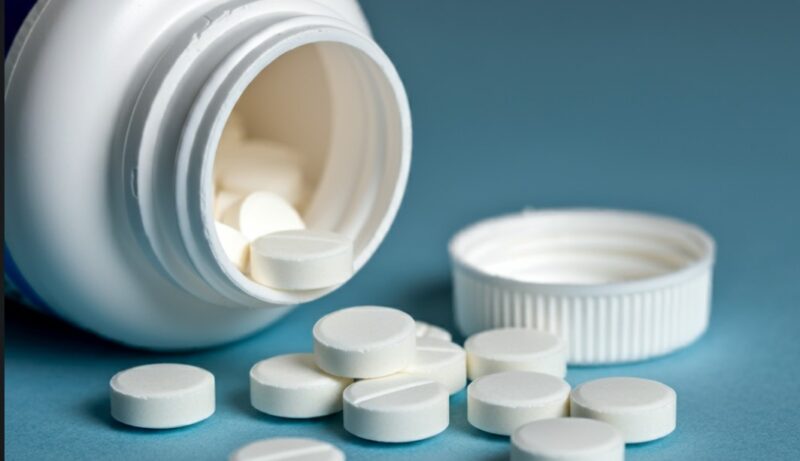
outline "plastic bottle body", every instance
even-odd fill
[[[223,125],[235,104],[249,110],[252,128],[303,148],[316,186],[304,217],[315,227],[350,235],[356,244],[356,270],[367,261],[387,231],[402,198],[410,160],[410,120],[405,93],[392,65],[372,40],[356,2],[345,0],[330,2],[269,0],[251,1],[187,0],[160,2],[77,0],[69,2],[39,2],[18,36],[6,62],[5,266],[12,283],[29,299],[58,316],[111,339],[142,347],[169,349],[211,346],[243,337],[273,322],[295,305],[325,295],[329,290],[286,294],[257,285],[235,269],[222,255],[213,227],[213,164]]]

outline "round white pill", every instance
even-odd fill
[[[308,290],[332,287],[346,282],[353,275],[353,241],[345,236],[330,232],[307,230],[289,230],[270,234],[259,237],[251,245],[251,260],[250,273],[253,280],[273,288],[287,290]]]
[[[229,461],[342,461],[346,459],[343,452],[331,444],[310,438],[273,438],[256,441],[239,449],[230,456]]]
[[[302,156],[283,144],[267,141],[250,139],[229,147],[220,152],[216,166],[220,187],[230,191],[245,194],[258,191],[268,191],[281,196],[295,207],[303,200],[305,191],[304,173],[302,167]]]
[[[247,240],[252,241],[263,235],[288,230],[304,229],[305,225],[299,213],[285,200],[280,196],[270,192],[261,191],[247,195],[244,199],[229,208],[223,215],[223,223],[236,229],[244,235]]]
[[[468,398],[467,402],[468,420],[474,427],[493,434],[509,435],[517,428],[525,423],[542,419],[569,416],[569,401],[570,387],[568,383],[559,377],[543,373],[512,371],[482,376],[467,386]]]
[[[441,383],[451,395],[457,393],[466,386],[466,354],[460,346],[451,342],[427,337],[418,337],[416,341],[416,352],[413,362],[402,372],[404,373],[429,379]]]
[[[401,371],[413,361],[415,354],[415,328],[414,321],[408,314],[393,308],[373,306],[361,306],[339,310],[322,317],[313,327],[315,362],[323,370],[334,375],[355,378],[372,378],[384,376]]]
[[[235,229],[220,222],[215,222],[215,228],[218,240],[223,251],[227,257],[239,270],[244,271],[247,267],[250,245],[246,238],[239,232]]]
[[[676,416],[677,396],[672,388],[662,383],[652,380],[629,377],[614,377],[590,381],[576,387],[571,394],[571,415],[606,421],[620,430],[626,443],[636,443],[656,440],[669,434],[676,428]]]
[[[535,371],[562,377],[566,376],[566,360],[567,354],[566,343],[557,336],[547,332],[532,329],[520,328],[501,328],[481,332],[470,336],[465,343],[464,347],[467,353],[468,367],[468,375],[471,380],[489,374],[506,371]]]
[[[553,418],[528,423],[515,430],[511,438],[512,447],[511,454],[511,461],[624,461],[624,442],[618,430],[609,424],[585,418]]]
[[[259,362],[252,367],[250,375],[251,404],[258,410],[271,415],[290,418],[312,418],[335,413],[342,410],[342,394],[346,387],[352,383],[352,379],[332,376],[318,369],[312,354],[298,353],[273,357]]]
[[[210,417],[215,412],[215,383],[213,375],[208,371],[194,366],[179,364],[152,364],[135,367],[118,373],[110,380],[111,415],[116,420],[135,427],[158,429],[180,427],[196,423]]]
[[[437,339],[445,341],[452,341],[452,337],[451,333],[443,328],[421,321],[416,321],[416,336],[419,338],[425,337]]]
[[[358,381],[348,387],[343,394],[344,404],[343,419],[345,429],[352,434],[365,439],[381,442],[409,442],[431,437],[445,430],[449,423],[449,398],[447,390],[440,383],[411,375],[400,374],[387,377]]]

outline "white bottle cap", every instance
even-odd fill
[[[556,333],[567,341],[570,364],[592,364],[634,361],[669,353],[694,341],[706,330],[710,311],[711,278],[714,255],[714,240],[700,228],[675,219],[642,213],[610,210],[567,209],[563,210],[531,211],[485,220],[462,230],[451,240],[449,248],[453,267],[455,319],[458,327],[465,336],[487,329],[502,327],[529,327]]]

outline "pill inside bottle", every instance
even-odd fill
[[[326,73],[323,66],[358,58],[353,51],[334,43],[317,43],[297,48],[281,56],[267,66],[250,83],[236,102],[222,128],[213,164],[211,200],[215,219],[241,235],[217,235],[218,243],[229,249],[231,240],[250,242],[249,252],[255,251],[253,244],[268,235],[289,230],[312,236],[324,233],[338,238],[352,248],[337,277],[284,284],[273,281],[317,278],[318,268],[314,261],[304,262],[300,253],[293,264],[270,269],[272,275],[265,281],[261,265],[254,267],[261,259],[228,251],[224,256],[247,280],[275,290],[292,291],[331,288],[345,282],[353,273],[357,258],[366,250],[377,223],[373,211],[377,201],[385,198],[375,194],[378,163],[362,146],[367,120],[361,110],[368,102],[360,93],[352,78],[357,69],[337,75]],[[287,267],[291,274],[272,274]],[[284,255],[284,259],[293,260],[292,255]]]

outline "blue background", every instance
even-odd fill
[[[340,414],[312,421],[287,421],[258,414],[248,403],[247,371],[254,362],[274,354],[310,350],[310,328],[321,315],[348,305],[373,303],[401,307],[418,318],[453,328],[446,242],[460,227],[482,218],[527,207],[580,206],[620,207],[669,214],[700,224],[716,237],[719,247],[713,315],[709,331],[698,343],[670,357],[624,366],[570,369],[568,379],[573,385],[600,376],[629,375],[658,379],[674,387],[679,395],[679,429],[664,440],[627,448],[629,460],[800,459],[800,128],[800,3],[784,1],[560,1],[368,0],[363,4],[378,39],[398,67],[411,98],[415,135],[414,161],[406,198],[391,233],[370,263],[345,287],[325,299],[303,307],[259,335],[225,348],[190,354],[158,355],[116,346],[45,317],[10,306],[6,312],[6,456],[10,459],[222,460],[235,448],[254,439],[282,435],[307,435],[330,441],[343,449],[351,460],[384,459],[499,460],[508,458],[508,439],[483,434],[467,424],[464,391],[452,399],[451,426],[444,434],[423,442],[393,446],[360,441],[342,430]],[[108,417],[107,380],[119,369],[155,361],[180,361],[209,368],[218,378],[218,411],[211,419],[191,428],[158,432],[131,429],[115,423]],[[14,26],[15,11],[28,2],[8,2],[10,27]]]

